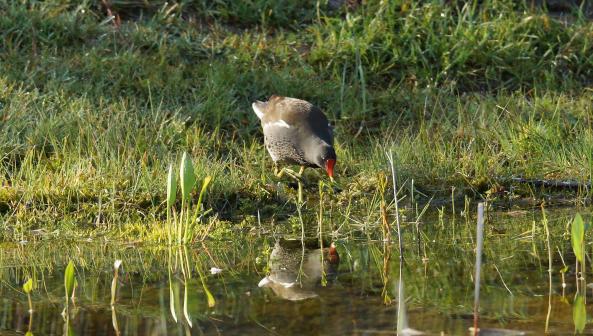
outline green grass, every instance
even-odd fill
[[[330,11],[324,2],[200,1],[167,4],[157,1],[147,8],[142,1],[114,1],[111,10],[123,20],[117,29],[104,8],[93,3],[61,1],[20,3],[0,0],[0,119],[0,227],[4,240],[34,239],[38,235],[107,235],[129,239],[156,239],[156,230],[166,219],[166,170],[185,150],[193,157],[197,180],[214,176],[206,201],[218,223],[253,216],[260,210],[265,219],[291,215],[294,190],[278,191],[264,147],[259,123],[249,104],[273,94],[301,97],[322,107],[335,125],[338,156],[337,176],[345,191],[334,196],[336,217],[342,205],[378,218],[377,175],[388,172],[384,151],[392,147],[401,183],[412,181],[427,196],[449,196],[452,188],[475,197],[486,197],[491,188],[506,184],[510,176],[587,181],[593,178],[592,132],[593,24],[578,7],[563,16],[513,1],[493,0],[454,6],[428,1],[422,4],[409,1],[366,1],[356,9]],[[533,191],[521,187],[509,196],[531,196]],[[308,179],[314,181],[323,174],[308,172]],[[586,198],[586,192],[568,196]]]

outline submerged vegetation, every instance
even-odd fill
[[[192,240],[189,202],[167,195],[167,167],[186,151],[193,160],[195,179],[206,185],[212,175],[205,206],[194,204],[193,215],[210,207],[209,237],[224,238],[230,231],[293,218],[295,193],[288,179],[277,185],[255,115],[250,110],[250,102],[275,94],[304,98],[323,108],[335,126],[338,157],[336,172],[342,190],[327,198],[323,211],[310,201],[304,223],[314,222],[318,212],[332,220],[325,230],[334,236],[352,236],[351,229],[361,229],[369,237],[381,236],[381,205],[391,192],[379,187],[388,171],[384,153],[391,150],[404,197],[416,211],[432,198],[452,198],[462,205],[467,198],[510,201],[530,197],[537,202],[553,193],[578,202],[589,198],[593,173],[592,86],[593,70],[593,28],[587,4],[558,13],[528,2],[499,0],[455,2],[429,1],[364,1],[358,5],[333,8],[325,1],[281,2],[192,1],[20,2],[0,0],[0,171],[0,234],[4,240],[23,241],[55,236],[123,238],[129,240]],[[578,188],[568,190],[548,189],[513,183],[515,178],[577,181]],[[315,197],[317,180],[325,177],[311,170],[306,172],[305,196]]]

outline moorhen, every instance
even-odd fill
[[[267,102],[257,101],[252,104],[252,108],[260,120],[263,129],[265,145],[275,165],[275,174],[280,177],[286,169],[278,170],[278,164],[297,164],[301,166],[299,177],[306,167],[317,167],[325,169],[329,177],[333,182],[334,168],[336,161],[336,155],[333,145],[333,132],[327,118],[319,108],[304,100],[273,95]]]
[[[315,239],[315,246],[307,246],[309,242],[303,242],[299,240],[288,240],[280,239],[275,245],[270,255],[268,266],[271,272],[259,282],[258,287],[266,287],[271,289],[278,297],[288,300],[297,301],[318,297],[319,285],[324,274],[328,282],[334,282],[337,278],[340,259],[336,246],[333,242],[327,247],[322,250],[319,245],[319,242]],[[314,240],[309,240],[312,244]]]

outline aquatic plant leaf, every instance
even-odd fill
[[[213,307],[214,307],[216,303],[214,298],[212,294],[207,287],[204,286],[204,289],[207,297],[208,307],[212,308]]]
[[[182,199],[187,201],[196,182],[196,178],[192,161],[188,154],[184,152],[181,163],[180,168],[181,191],[182,195]]]
[[[580,333],[584,331],[587,322],[586,309],[584,299],[582,295],[577,295],[573,304],[573,320],[575,327],[575,332]]]
[[[67,300],[72,296],[75,284],[75,270],[74,265],[72,261],[69,261],[69,262],[65,270],[64,276],[66,297]]]
[[[170,305],[170,311],[174,321],[177,323],[177,318],[175,310],[175,297],[173,289],[171,286],[171,284],[169,284],[169,291],[170,301],[169,299]]]
[[[170,164],[169,169],[167,181],[167,209],[171,209],[174,203],[175,203],[177,190],[177,182],[176,175],[172,164],[171,166]]]
[[[74,336],[74,332],[70,325],[70,323],[69,319],[67,319],[66,324],[66,333],[64,333],[68,336]]]
[[[184,293],[183,312],[184,316],[190,328],[194,327],[193,326],[188,310],[188,289],[187,280],[184,285]]]
[[[112,280],[111,289],[111,305],[113,306],[115,303],[115,299],[117,287],[118,272],[120,267],[122,263],[122,260],[118,259],[114,262],[114,276]]]
[[[33,282],[31,278],[29,278],[23,285],[23,291],[27,294],[28,294],[32,291],[33,287]]]
[[[169,250],[168,272],[169,297],[169,305],[170,311],[173,319],[177,324],[177,316],[175,310],[175,296],[173,288],[172,273],[172,265],[171,254],[171,250]]]
[[[584,237],[584,223],[581,214],[577,213],[572,223],[571,228],[571,240],[573,251],[578,261],[582,262],[584,258],[584,251],[583,247]]]
[[[208,176],[204,178],[200,192],[196,209],[195,210],[192,222],[195,222],[202,211],[202,204],[203,198],[211,181],[212,181],[212,176]]]
[[[216,302],[212,294],[209,290],[204,278],[204,276],[201,270],[199,265],[197,269],[202,285],[203,288],[207,298],[208,307],[212,308],[213,307],[215,306]]]

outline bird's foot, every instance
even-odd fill
[[[281,178],[283,175],[285,171],[285,169],[284,168],[280,169],[276,166],[274,168],[274,175],[279,178]]]
[[[302,173],[304,171],[304,167],[301,167],[301,170],[297,173],[290,169],[284,167],[280,169],[277,167],[274,168],[274,173],[276,177],[280,178],[285,174],[291,177],[297,181],[301,183]]]

